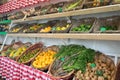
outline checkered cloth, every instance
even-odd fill
[[[50,75],[48,74],[33,68],[29,66],[17,63],[17,62],[6,57],[1,57],[0,55],[0,75],[4,78],[6,78],[6,80],[59,80],[57,79],[56,79]]]
[[[14,10],[23,8],[27,6],[31,6],[35,4],[37,4],[41,2],[45,2],[50,0],[12,0],[0,6],[0,14],[12,11]]]

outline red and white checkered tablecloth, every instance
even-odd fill
[[[32,68],[32,67],[17,63],[17,62],[6,57],[1,57],[0,55],[0,76],[2,76],[2,77],[7,79],[5,80],[59,80],[57,79],[56,79],[50,75],[39,70]]]
[[[0,6],[0,14],[6,13],[14,10],[22,9],[29,6],[34,6],[34,5],[39,4],[41,5],[42,4],[43,6],[44,2],[48,2],[48,4],[55,4],[55,3],[64,2],[64,1],[72,1],[72,0],[12,0]],[[41,3],[41,4],[40,3]]]
[[[0,14],[12,11],[13,10],[14,10],[26,7],[27,6],[29,6],[40,3],[41,2],[45,2],[50,0],[12,0],[0,6]]]

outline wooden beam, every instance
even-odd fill
[[[10,34],[9,32],[8,36],[19,37],[36,37],[49,38],[60,38],[65,39],[69,38],[74,39],[80,39],[93,40],[115,40],[120,41],[120,34],[101,34],[91,33],[83,34],[69,33],[24,33]]]

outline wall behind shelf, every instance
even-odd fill
[[[1,44],[4,40],[5,36],[4,35],[0,35],[0,42]]]

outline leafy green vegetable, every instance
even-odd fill
[[[92,25],[82,24],[76,27],[72,28],[72,31],[76,31],[85,32],[89,31],[92,26],[90,26]]]
[[[63,69],[65,69],[65,70],[81,70],[82,72],[85,72],[87,63],[92,62],[94,61],[95,51],[91,49],[83,49],[82,51],[79,51],[79,54],[76,56],[76,58],[72,58],[73,59],[77,60],[73,64],[72,66],[64,66]],[[70,60],[67,60],[70,61]],[[74,56],[73,56],[74,57]],[[71,58],[70,59],[71,59]],[[69,64],[70,64],[70,63]]]
[[[61,48],[57,54],[55,55],[56,59],[57,59],[61,61],[61,58],[64,58],[64,61],[62,62],[64,62],[61,66],[64,70],[70,72],[68,71],[77,70],[81,70],[83,72],[87,71],[86,70],[87,63],[93,62],[94,60],[95,55],[95,51],[94,50],[85,48],[84,46],[76,45],[70,44],[72,45],[62,46],[61,47]]]

